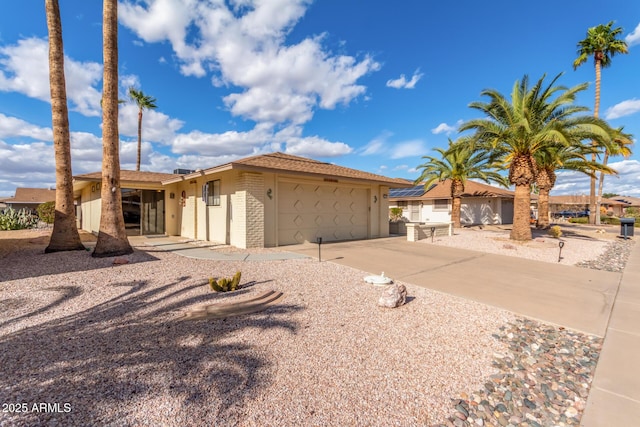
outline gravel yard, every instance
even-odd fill
[[[65,425],[195,425],[281,426],[286,425],[471,425],[499,425],[499,418],[491,413],[504,410],[503,419],[520,414],[522,420],[550,420],[553,413],[543,411],[547,394],[537,392],[543,382],[535,376],[543,360],[553,360],[555,345],[518,358],[519,342],[537,340],[552,335],[557,343],[583,343],[594,366],[599,346],[598,339],[529,321],[527,331],[543,331],[518,333],[523,320],[506,311],[407,284],[408,303],[399,309],[383,309],[375,306],[382,289],[362,282],[365,273],[332,263],[307,260],[252,262],[194,260],[150,247],[139,247],[125,265],[113,265],[113,258],[93,259],[88,252],[41,254],[47,240],[22,239],[24,245],[0,255],[0,402],[7,405],[0,414],[0,426]],[[181,315],[199,305],[227,301],[269,290],[283,292],[285,296],[265,312],[217,320],[182,320]],[[554,379],[556,391],[549,405],[564,416],[565,425],[577,424],[586,396],[565,390],[565,373]],[[244,288],[230,294],[213,294],[205,283],[210,276],[230,276],[241,269]],[[580,368],[580,387],[589,387],[593,365],[579,365],[584,356],[566,352],[556,355],[571,375]],[[514,363],[532,372],[518,383],[510,382],[509,371]],[[523,386],[518,395],[520,402],[497,402],[509,387]],[[536,408],[523,407],[524,398]],[[8,237],[0,232],[0,246]],[[489,391],[487,381],[495,384]]]

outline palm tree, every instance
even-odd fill
[[[580,172],[592,177],[596,170],[603,173],[612,174],[617,172],[599,163],[588,161],[587,156],[594,150],[589,146],[582,145],[580,140],[573,145],[550,145],[544,150],[540,150],[536,155],[536,163],[537,169],[536,184],[539,190],[538,197],[538,213],[537,228],[548,228],[550,224],[549,221],[549,194],[556,182],[556,170],[568,170]]]
[[[531,239],[530,216],[530,189],[538,174],[536,155],[550,145],[562,145],[569,146],[587,138],[599,141],[609,140],[606,123],[591,116],[576,115],[589,109],[573,105],[577,93],[586,89],[587,83],[570,88],[554,85],[561,75],[560,73],[544,88],[544,75],[533,87],[529,88],[529,78],[525,75],[521,81],[514,83],[510,101],[496,90],[490,89],[484,90],[481,95],[489,97],[489,102],[472,102],[469,107],[482,111],[488,118],[471,120],[461,125],[459,131],[475,130],[474,136],[479,143],[502,158],[509,168],[509,182],[515,186],[514,213],[514,221],[510,237],[514,240],[525,241]]]
[[[53,136],[56,167],[56,193],[54,223],[53,229],[49,243],[44,253],[85,249],[82,243],[77,229],[73,193],[70,138],[64,68],[64,58],[61,20],[58,0],[45,0],[45,6],[49,40],[49,69]]]
[[[143,110],[148,109],[153,109],[157,108],[156,99],[148,95],[146,95],[140,90],[130,87],[129,90],[129,97],[135,102],[139,109],[138,114],[138,135],[137,158],[136,170],[140,171],[141,156],[142,126]]]
[[[124,223],[120,182],[119,144],[118,125],[118,65],[117,0],[103,0],[103,50],[104,62],[103,85],[103,150],[101,200],[101,214],[99,232],[95,249],[92,255],[96,257],[107,257],[128,254],[133,252],[127,237]]]
[[[604,156],[602,164],[606,166],[610,155],[621,155],[626,158],[632,154],[630,147],[633,143],[633,136],[624,132],[623,126],[616,129],[612,129],[611,142],[605,149]],[[604,172],[601,172],[598,187],[597,205],[598,207],[603,196],[603,193]],[[600,215],[598,213],[598,220]]]
[[[415,181],[416,185],[422,183],[426,189],[437,180],[440,181],[451,180],[452,211],[451,216],[454,228],[461,228],[461,197],[464,192],[466,181],[470,179],[478,179],[488,183],[495,182],[507,187],[508,185],[505,177],[497,172],[498,166],[489,152],[477,149],[470,138],[462,137],[455,142],[449,141],[449,146],[446,150],[439,148],[434,149],[440,154],[440,158],[429,156],[422,156],[427,162],[417,167],[423,171]]]
[[[595,94],[594,117],[599,118],[601,79],[601,69],[610,66],[612,61],[613,56],[620,53],[624,54],[628,53],[627,42],[616,38],[623,33],[622,27],[612,28],[615,22],[611,21],[605,25],[601,24],[597,26],[588,29],[586,38],[578,42],[578,56],[573,63],[574,70],[587,61],[589,57],[593,56],[595,65],[596,81]],[[599,224],[599,200],[596,200],[596,177],[592,176],[590,182],[590,224]],[[595,162],[597,155],[594,153],[591,160]]]

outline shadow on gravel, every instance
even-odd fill
[[[264,348],[252,346],[250,339],[241,340],[235,338],[245,330],[263,333],[272,328],[284,329],[295,333],[299,326],[290,320],[290,313],[303,309],[297,306],[278,304],[261,313],[219,320],[179,321],[177,313],[199,302],[211,301],[205,297],[179,298],[186,292],[202,284],[185,283],[190,277],[182,277],[167,285],[150,287],[146,281],[113,284],[124,289],[121,295],[77,313],[0,336],[0,364],[4,370],[0,383],[0,401],[32,404],[42,402],[58,405],[59,411],[16,413],[0,413],[0,424],[21,426],[44,425],[133,425],[153,424],[174,425],[236,425],[242,421],[246,403],[270,381],[269,370],[271,362],[263,356]],[[73,297],[63,291],[61,299]],[[167,299],[173,300],[167,309]]]
[[[103,258],[93,258],[90,251],[78,251],[60,252],[44,254],[44,246],[36,246],[14,252],[0,259],[0,282],[35,277],[106,268],[117,268],[113,263],[115,257]],[[134,255],[136,263],[140,262],[157,261],[156,257],[144,251],[134,248],[136,254]],[[71,258],[73,262],[67,262]]]

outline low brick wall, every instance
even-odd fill
[[[434,236],[452,236],[452,223],[406,223],[407,233],[407,241],[416,241],[431,237],[432,227],[434,230]]]

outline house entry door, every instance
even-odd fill
[[[165,230],[165,222],[164,217],[165,213],[164,204],[164,190],[142,190],[141,205],[141,225],[142,227],[141,234],[145,235],[160,234],[164,234]]]

